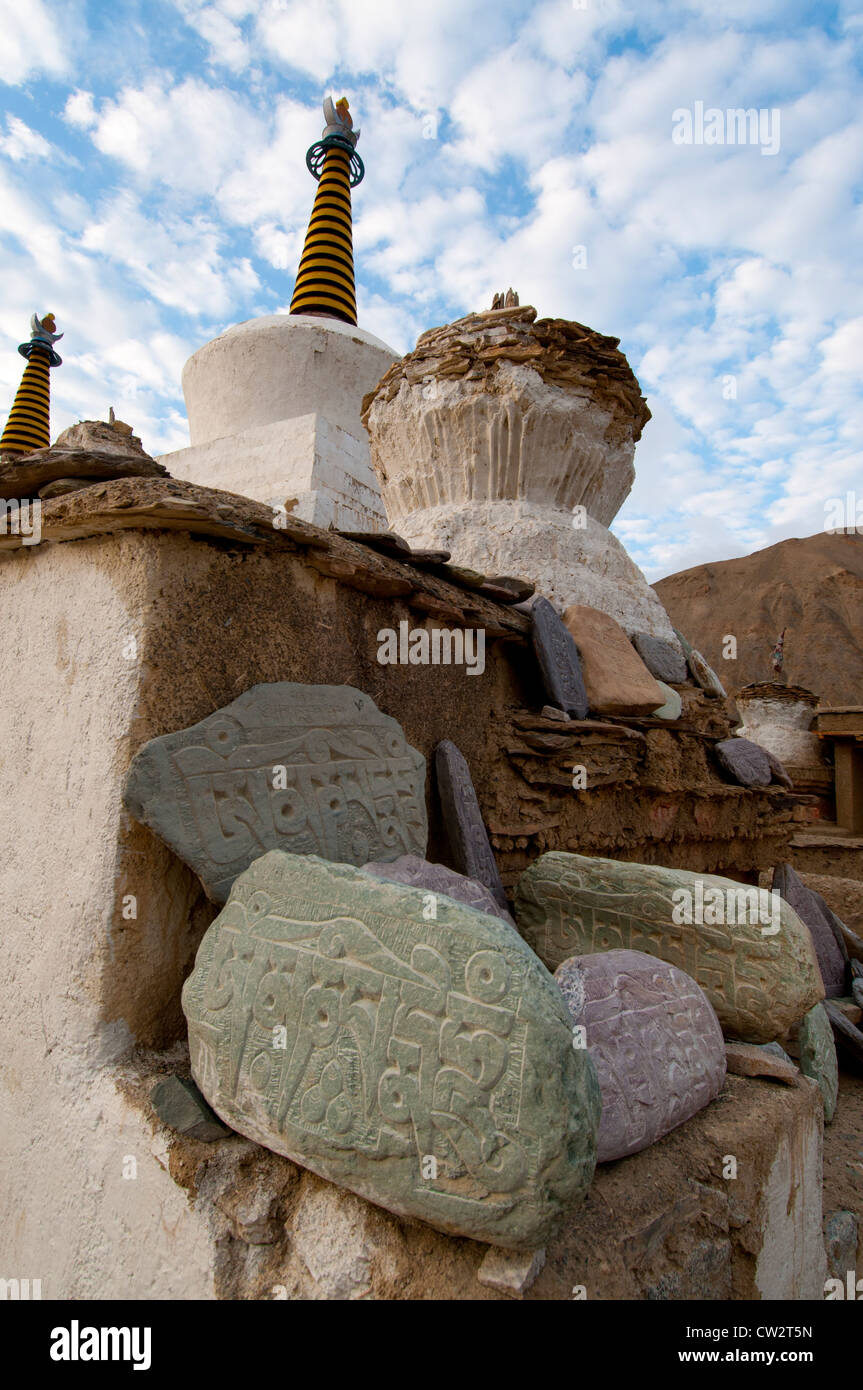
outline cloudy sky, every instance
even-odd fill
[[[15,352],[34,310],[57,314],[65,365],[53,373],[53,429],[117,408],[154,455],[188,443],[179,374],[187,355],[231,323],[287,309],[314,190],[303,155],[320,133],[322,95],[349,96],[368,173],[354,196],[359,322],[404,352],[424,329],[490,304],[493,291],[511,285],[543,315],[571,317],[619,338],[654,412],[636,453],[637,483],[613,527],[650,578],[822,529],[828,499],[855,489],[862,505],[863,364],[863,0],[537,0],[0,0],[4,110],[0,132],[0,394],[7,410],[24,364]],[[724,114],[740,107],[763,113],[744,142]]]

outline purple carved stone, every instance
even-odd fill
[[[530,606],[531,635],[535,653],[549,701],[576,719],[586,719],[589,707],[588,699],[581,670],[580,658],[575,641],[551,603],[541,596],[533,599]]]
[[[726,1072],[725,1045],[718,1019],[700,986],[683,971],[655,957],[633,950],[615,950],[603,953],[571,957],[557,968],[554,977],[569,1007],[573,1024],[584,1027],[584,1037],[574,1033],[574,1046],[584,1043],[595,1065],[602,1093],[602,1112],[597,1145],[597,1162],[618,1159],[645,1149],[712,1101],[721,1090]]]
[[[846,993],[846,977],[848,973],[848,955],[838,922],[822,897],[804,884],[790,863],[775,867],[771,888],[777,891],[810,930],[827,998],[843,997]]]
[[[405,855],[391,862],[371,862],[363,865],[363,871],[379,878],[420,888],[434,894],[440,894],[485,913],[497,916],[515,927],[515,923],[510,913],[498,904],[489,890],[484,884],[439,864],[432,863],[415,855]]]
[[[452,855],[460,873],[483,884],[490,892],[500,907],[507,909],[507,901],[492,848],[482,818],[477,797],[466,760],[454,743],[444,739],[437,745],[434,756],[437,787],[447,835]]]
[[[769,787],[773,775],[769,759],[765,750],[755,743],[743,738],[733,737],[716,743],[715,750],[718,760],[725,770],[741,785],[749,787]]]

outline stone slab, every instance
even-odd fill
[[[150,1100],[159,1118],[167,1125],[190,1138],[205,1142],[213,1142],[232,1133],[214,1113],[193,1081],[176,1075],[171,1075],[157,1082],[150,1094]]]
[[[546,1263],[546,1253],[544,1249],[536,1251],[511,1251],[490,1247],[484,1256],[477,1272],[477,1280],[481,1285],[519,1296],[524,1294],[533,1284]]]
[[[682,713],[682,700],[680,694],[662,681],[658,679],[657,683],[665,698],[665,703],[653,711],[653,717],[673,721],[679,720]]]
[[[832,1029],[838,1052],[845,1062],[851,1061],[857,1069],[863,1068],[863,1032],[855,1025],[848,1020],[843,1012],[832,999],[825,999],[824,1007]]]
[[[725,1034],[739,1040],[760,1043],[778,1039],[824,995],[811,935],[790,907],[780,900],[780,922],[714,922],[711,904],[718,901],[725,918],[758,916],[757,890],[718,876],[563,853],[544,853],[519,879],[514,910],[520,932],[551,970],[570,956],[620,949],[642,950],[684,970],[701,986],[716,1013]]]
[[[777,1080],[789,1085],[795,1085],[799,1074],[798,1069],[789,1059],[777,1055],[760,1046],[746,1043],[735,1042],[727,1044],[725,1049],[727,1070],[735,1074],[753,1077],[762,1077]]]
[[[563,620],[578,649],[589,708],[597,714],[650,715],[664,703],[663,692],[635,649],[623,628],[610,615],[585,605],[571,605],[564,611]]]
[[[210,899],[224,903],[235,877],[270,848],[357,864],[407,853],[426,854],[425,758],[407,743],[398,721],[380,712],[369,696],[351,687],[278,682],[257,685],[195,726],[149,741],[135,756],[127,778],[123,804],[137,819],[151,828],[199,875]]]
[[[832,1123],[838,1099],[838,1065],[836,1047],[829,1018],[823,1004],[818,1004],[801,1019],[796,1031],[796,1041],[801,1072],[816,1082],[822,1095],[825,1124]]]
[[[509,925],[441,897],[435,922],[424,919],[422,890],[373,879],[351,866],[273,851],[260,858],[234,882],[229,902],[206,933],[183,993],[194,1078],[217,1113],[237,1131],[390,1211],[423,1220],[440,1230],[519,1250],[540,1248],[592,1181],[600,1103],[595,1070],[587,1054],[574,1052],[567,1008],[548,972]]]
[[[467,877],[440,864],[432,863],[411,854],[390,862],[371,862],[362,866],[363,871],[375,877],[423,889],[426,896],[434,899],[439,894],[479,911],[499,917],[514,927],[515,923],[510,913],[498,904],[487,887],[478,881]],[[433,910],[436,904],[432,902],[426,905]]]
[[[451,740],[442,740],[436,747],[434,756],[437,788],[447,836],[453,857],[463,875],[484,885],[501,908],[508,912],[507,901],[495,858],[482,817],[467,761]]]
[[[708,697],[725,698],[727,693],[724,687],[713,669],[699,651],[691,647],[687,653],[687,660],[692,676]]]
[[[772,778],[772,771],[766,751],[750,740],[735,737],[717,742],[714,750],[718,760],[725,771],[742,786],[763,788],[770,785]]]
[[[680,649],[665,639],[637,631],[632,637],[632,641],[639,655],[650,673],[659,681],[668,684],[685,684],[688,678],[688,672],[686,660]]]
[[[849,1270],[854,1271],[856,1280],[858,1229],[858,1219],[856,1214],[849,1210],[839,1210],[824,1219],[824,1234],[829,1274],[844,1281]]]
[[[605,953],[572,957],[557,968],[554,977],[568,1005],[575,1030],[573,1042],[586,1047],[596,1067],[602,1098],[602,1111],[597,1142],[598,1163],[625,1157],[649,1146],[715,1099],[722,1087],[726,1068],[722,1032],[715,1014],[699,985],[681,970],[641,951],[613,950]]]
[[[837,937],[827,916],[827,906],[817,893],[804,884],[792,866],[786,863],[775,868],[771,885],[793,909],[810,931],[827,997],[839,997],[847,992],[847,950]]]
[[[533,600],[530,611],[532,640],[538,664],[549,701],[576,719],[586,719],[589,707],[577,646],[561,618],[548,600],[540,596]]]

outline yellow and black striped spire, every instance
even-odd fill
[[[62,360],[53,347],[53,343],[64,335],[55,333],[56,326],[53,314],[49,314],[40,320],[35,313],[31,319],[31,338],[29,342],[19,345],[18,352],[28,360],[0,441],[0,454],[27,453],[50,446],[50,368],[61,364]]]
[[[310,148],[306,157],[307,166],[318,181],[318,187],[296,279],[290,310],[290,314],[319,314],[338,318],[347,323],[357,324],[353,257],[351,191],[362,179],[365,169],[355,149],[360,131],[354,131],[347,100],[343,98],[335,104],[328,97],[323,104],[326,125],[321,139]]]

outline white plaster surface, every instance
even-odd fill
[[[810,728],[815,711],[811,703],[804,701],[772,700],[768,698],[747,698],[738,696],[737,703],[743,723],[736,733],[759,744],[775,755],[785,766],[794,781],[812,774],[817,780],[830,779],[831,769],[825,757],[822,742]]]
[[[619,541],[599,522],[588,514],[584,529],[573,527],[573,514],[554,507],[525,502],[498,501],[466,504],[447,504],[412,513],[399,519],[398,531],[415,546],[450,549],[453,562],[492,575],[509,575],[526,578],[560,610],[572,604],[588,605],[609,614],[630,634],[639,630],[677,643],[671,624],[657,595]]]

